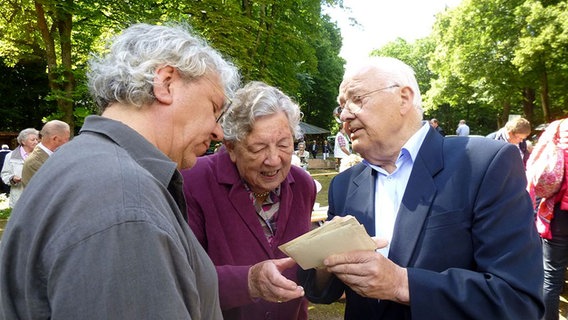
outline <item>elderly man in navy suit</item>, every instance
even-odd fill
[[[324,259],[325,268],[307,271],[302,275],[307,297],[314,302],[330,304],[346,292],[346,319],[540,319],[544,310],[542,299],[543,272],[541,244],[535,227],[531,201],[525,189],[526,183],[523,164],[514,145],[479,137],[442,137],[423,118],[420,92],[412,69],[395,58],[373,58],[360,67],[348,70],[340,87],[339,101],[342,106],[341,118],[352,141],[353,149],[363,157],[364,161],[336,176],[330,185],[328,219],[352,215],[362,223],[370,235],[377,238],[378,251],[358,251],[332,255]]]

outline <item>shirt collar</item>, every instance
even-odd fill
[[[21,157],[21,158],[25,160],[29,154],[30,153],[26,152],[23,146],[20,146],[20,151],[19,149]]]
[[[397,167],[399,167],[399,162],[403,159],[405,155],[408,155],[412,164],[415,160],[422,144],[425,138],[428,133],[430,125],[427,121],[422,121],[422,125],[420,129],[411,136],[402,147],[397,159]],[[369,163],[365,158],[362,162],[366,165],[377,171],[381,172],[385,171],[381,167]]]
[[[53,154],[53,151],[52,151],[46,147],[40,142],[37,146],[40,148],[50,156]]]
[[[128,152],[130,156],[144,168],[150,172],[157,180],[167,187],[178,172],[177,171],[177,165],[160,150],[146,139],[139,133],[130,127],[116,120],[96,115],[91,115],[87,117],[79,133],[92,133],[104,136],[112,141]]]

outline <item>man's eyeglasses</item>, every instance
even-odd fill
[[[374,90],[358,95],[353,96],[351,99],[346,100],[345,104],[343,105],[341,109],[345,109],[351,113],[351,114],[356,115],[363,109],[363,99],[375,93],[377,93],[384,90],[391,89],[400,86],[396,84],[390,86]]]
[[[219,123],[225,114],[230,108],[233,102],[225,93],[222,89],[217,86],[212,80],[207,77],[204,77],[211,85],[219,91],[222,92],[225,98],[225,102],[223,106],[220,114],[216,119],[216,123]]]
[[[226,102],[224,105],[220,114],[216,119],[216,123],[218,123],[220,122],[222,118],[225,114],[230,108],[233,102],[230,98],[225,95]]]

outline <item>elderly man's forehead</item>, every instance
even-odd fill
[[[341,105],[351,96],[356,92],[360,91],[362,87],[363,88],[367,87],[370,83],[375,82],[380,80],[380,74],[375,66],[371,65],[364,65],[364,66],[347,70],[344,76],[344,78],[339,88],[339,94],[337,99],[339,104]]]
[[[366,83],[376,81],[380,81],[382,77],[380,70],[373,66],[367,66],[360,68],[346,76],[343,81],[342,85],[345,87],[345,91],[351,90]]]
[[[345,79],[340,88],[340,96],[343,95],[348,97],[358,92],[363,88],[367,87],[371,80],[368,76],[363,75],[359,75],[353,77],[349,79]]]

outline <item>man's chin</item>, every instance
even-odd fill
[[[205,155],[210,146],[210,143],[208,142],[201,144],[197,146],[194,150],[195,154],[195,157],[197,157]]]
[[[188,169],[192,167],[196,164],[197,158],[199,156],[195,155],[190,155],[190,156],[183,159],[180,170],[181,169]]]
[[[352,141],[352,146],[351,144],[352,150],[353,152],[360,153],[360,150],[359,150],[361,147],[360,141],[356,140],[354,141]]]

